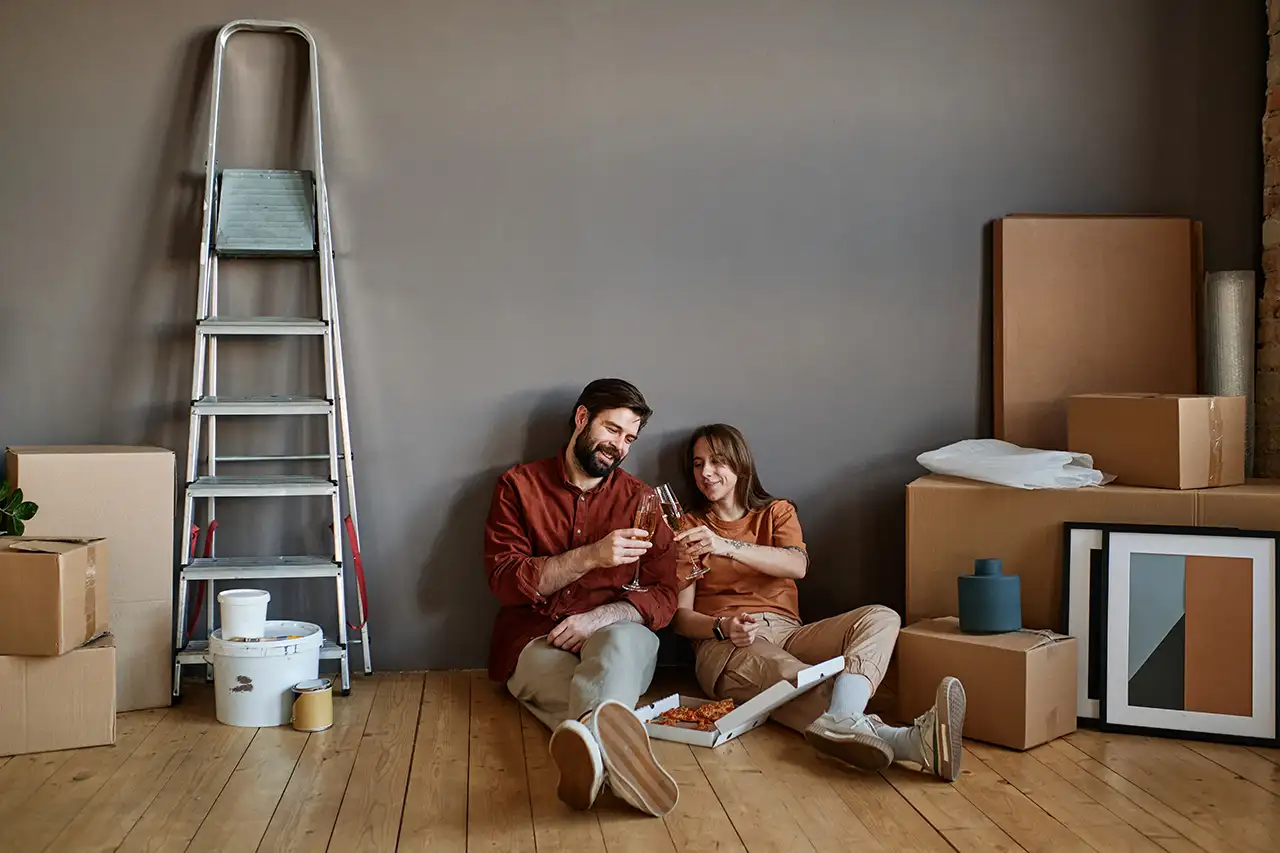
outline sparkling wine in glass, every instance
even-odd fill
[[[659,513],[659,503],[657,495],[652,491],[646,491],[641,497],[637,507],[633,526],[638,529],[644,529],[647,533],[647,537],[651,542],[657,529]],[[644,591],[648,589],[639,583],[640,567],[641,563],[638,559],[636,563],[635,573],[632,581],[624,585],[623,589],[630,591]]]
[[[680,533],[691,523],[683,510],[679,501],[669,483],[664,483],[658,487],[656,491],[663,518],[673,533]],[[709,571],[700,556],[693,559],[694,568],[686,578],[690,580],[703,576]]]

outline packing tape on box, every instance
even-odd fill
[[[1034,629],[1022,628],[1017,633],[1039,636],[1041,638],[1039,642],[1027,649],[1028,652],[1050,645],[1069,638],[1068,635],[1063,635],[1047,629]]]
[[[85,617],[86,627],[85,642],[87,643],[95,638],[97,617],[96,596],[97,571],[96,562],[96,550],[91,544],[87,550],[85,580]]]
[[[1210,444],[1208,486],[1213,487],[1221,486],[1222,477],[1222,459],[1223,421],[1221,411],[1217,406],[1215,397],[1210,397],[1208,401]]]

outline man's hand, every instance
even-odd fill
[[[755,638],[759,626],[752,617],[744,612],[732,617],[724,623],[724,630],[728,638],[735,647],[744,648],[751,645]]]
[[[613,623],[623,621],[644,622],[639,613],[629,602],[614,602],[597,607],[585,613],[569,616],[556,625],[548,635],[548,643],[556,648],[575,653],[579,652],[587,640],[599,630]]]
[[[590,546],[592,562],[595,568],[607,568],[634,563],[652,547],[647,530],[636,528],[614,530],[603,538]]]

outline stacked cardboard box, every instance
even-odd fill
[[[111,586],[107,542],[101,539],[0,537],[0,756],[115,743],[116,685],[116,646],[110,633],[109,592]]]
[[[18,446],[7,448],[7,477],[40,507],[25,527],[27,536],[69,535],[106,538],[111,542],[113,570],[110,598],[111,623],[118,654],[117,681],[118,709],[124,711],[167,706],[172,698],[174,551],[175,459],[173,451],[157,447],[96,445],[90,446]]]
[[[1280,483],[1245,483],[1245,398],[1196,394],[1196,307],[1201,279],[1199,223],[1170,217],[1017,216],[1000,221],[995,230],[995,437],[1027,447],[1090,454],[1097,468],[1114,479],[1106,486],[1061,490],[1029,490],[952,477],[924,476],[907,486],[906,626],[899,644],[899,715],[909,719],[927,708],[940,675],[958,675],[968,686],[970,709],[965,735],[1022,750],[1073,731],[1076,724],[1076,642],[1060,633],[1064,521],[1280,529]],[[1024,632],[989,636],[963,635],[958,629],[957,577],[972,573],[976,558],[1001,558],[1005,573],[1020,575]]]

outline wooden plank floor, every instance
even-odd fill
[[[0,759],[0,851],[285,851],[487,853],[722,851],[1045,851],[1268,851],[1280,850],[1280,751],[1081,732],[1025,753],[971,743],[962,778],[951,786],[901,764],[880,775],[855,773],[819,757],[792,733],[770,724],[714,751],[656,741],[658,756],[681,785],[681,803],[664,821],[640,815],[606,793],[591,813],[570,812],[557,800],[545,729],[479,672],[385,673],[355,680],[351,697],[335,697],[335,727],[309,736],[286,727],[256,730],[221,726],[214,720],[210,687],[193,682],[173,708],[121,714],[116,746]]]

